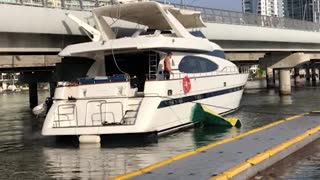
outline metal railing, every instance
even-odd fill
[[[58,106],[57,110],[57,114],[55,114],[55,118],[53,124],[53,128],[65,127],[69,127],[78,126],[78,121],[77,108],[75,104],[62,104]],[[64,125],[67,124],[69,125]]]
[[[273,28],[290,29],[307,31],[311,31],[320,32],[320,24],[309,21],[298,20],[296,19],[284,18],[272,16],[265,16],[249,13],[245,13],[216,9],[201,7],[185,5],[181,6],[180,4],[171,4],[178,8],[186,9],[190,10],[202,12],[202,19],[206,22],[240,25],[253,26],[266,27]]]
[[[54,128],[85,127],[96,127],[112,125],[129,125],[127,124],[122,124],[121,122],[124,116],[124,108],[122,102],[108,102],[105,100],[91,100],[86,103],[86,108],[84,121],[82,120],[79,121],[77,108],[76,104],[62,104],[58,106],[57,111],[55,114],[53,125],[52,127]],[[115,113],[111,111],[107,111],[107,105],[111,105],[109,104],[117,104],[119,105],[121,114],[119,119],[116,119],[116,117]],[[89,107],[93,107],[95,106],[99,107],[96,110],[92,109],[89,113],[88,108]],[[107,118],[107,115],[110,115],[111,118]]]
[[[227,66],[223,68],[223,69],[215,71],[209,72],[190,73],[174,72],[171,73],[170,79],[172,80],[181,79],[187,76],[190,78],[196,78],[212,76],[230,75],[233,74],[248,74],[249,72],[249,68],[245,67]],[[158,74],[158,79],[163,79],[163,74]]]
[[[263,27],[289,29],[318,32],[320,31],[320,24],[308,21],[299,20],[286,18],[282,18],[273,16],[263,16],[255,14],[238,12],[216,9],[201,7],[186,5],[174,4],[170,4],[178,8],[186,9],[191,10],[198,11],[202,13],[202,17],[205,22],[228,24]],[[13,4],[33,6],[39,7],[56,8],[75,10],[88,11],[96,7],[113,4],[111,0],[0,0],[0,3],[5,4]]]
[[[78,10],[89,11],[96,7],[98,7],[112,4],[111,0],[0,0],[0,4],[14,4],[19,5],[34,6],[38,7],[57,8],[74,10]]]

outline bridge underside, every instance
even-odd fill
[[[70,44],[78,43],[83,42],[90,41],[89,37],[84,36],[76,35],[78,36],[73,35],[73,36],[53,34],[44,34],[22,33],[10,33],[0,32],[0,54],[3,55],[31,55],[29,54],[36,55],[56,55],[65,47]]]

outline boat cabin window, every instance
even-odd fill
[[[147,31],[142,31],[138,34],[141,35],[160,35],[158,34],[166,35],[175,34],[171,32],[173,31],[167,30],[161,30],[151,29],[147,29]]]
[[[208,53],[208,55],[221,58],[224,59],[225,59],[225,53],[223,51],[219,50],[215,50],[213,51]]]
[[[68,81],[73,82],[78,80],[78,78],[82,77],[86,77],[86,75],[91,66],[94,62],[94,60],[88,58],[78,57],[64,57],[61,62],[56,64],[56,70],[55,77],[57,81]]]
[[[151,35],[155,33],[156,29],[147,29],[147,30],[140,33],[140,35]]]
[[[181,61],[178,68],[179,68],[179,71],[185,73],[201,73],[210,72],[214,71],[218,69],[218,65],[215,63],[207,59],[202,57],[192,56],[185,56]]]

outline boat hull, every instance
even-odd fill
[[[155,133],[162,135],[184,128],[192,126],[198,122],[192,120],[192,116],[193,110],[196,104],[204,104],[210,109],[218,114],[226,114],[234,111],[239,108],[240,103],[244,88],[248,75],[246,74],[235,74],[229,75],[206,77],[190,77],[192,87],[190,93],[183,93],[182,79],[163,81],[146,82],[145,87],[145,92],[144,97],[110,98],[93,98],[73,100],[63,100],[55,101],[48,113],[41,134],[50,136],[69,135],[97,135],[120,134]],[[72,111],[76,113],[72,116],[68,117],[74,121],[61,121],[59,126],[57,122],[57,115],[59,108],[65,105],[75,107]],[[131,123],[124,123],[122,114],[130,111],[130,105],[129,101],[139,101],[136,105],[137,111],[135,114],[134,119]],[[100,111],[105,113],[92,113],[88,115],[88,111],[95,111],[94,107],[99,106],[93,102],[109,102],[111,105],[100,105]],[[113,115],[107,115],[106,110],[101,110],[102,109],[112,110]],[[97,120],[97,123],[92,122],[88,123],[89,118]],[[170,96],[166,95],[169,89],[173,94]],[[102,119],[107,121],[107,123],[102,122]],[[120,113],[118,109],[122,109]],[[120,102],[122,106],[121,105],[116,102]]]

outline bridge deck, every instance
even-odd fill
[[[119,177],[114,179],[124,179],[128,178],[137,179],[150,179],[154,180],[159,179],[204,179],[217,178],[225,179],[237,177],[246,178],[251,176],[270,165],[281,159],[312,141],[320,137],[320,114],[312,113],[296,116],[282,120],[264,127],[253,130],[233,138],[227,139],[221,142],[215,143],[177,156],[134,172]],[[268,165],[266,167],[266,161],[270,161]],[[252,172],[253,168],[256,172]]]

